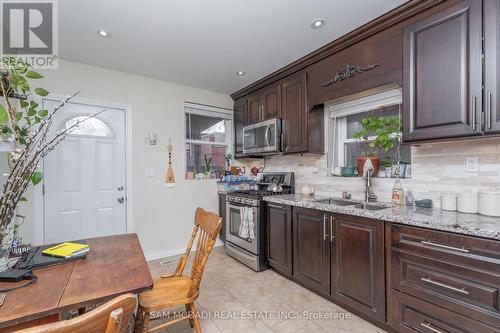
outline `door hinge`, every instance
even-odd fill
[[[46,185],[42,184],[42,194],[44,197],[45,193],[45,186]]]

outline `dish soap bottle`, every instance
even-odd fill
[[[392,191],[392,204],[395,206],[400,206],[404,205],[405,201],[404,190],[397,174],[396,176],[395,183],[394,183]]]

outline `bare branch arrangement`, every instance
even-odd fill
[[[0,106],[0,139],[10,136],[14,138],[17,144],[17,151],[9,153],[8,159],[10,168],[10,173],[0,195],[0,245],[8,245],[8,236],[12,229],[17,207],[21,201],[26,201],[24,194],[30,185],[36,185],[41,182],[43,175],[38,169],[42,159],[59,145],[72,130],[83,122],[100,114],[105,110],[89,116],[67,128],[56,132],[53,137],[49,137],[54,115],[80,92],[68,96],[50,111],[41,109],[35,101],[28,98],[32,92],[26,79],[38,79],[43,77],[39,74],[32,71],[24,64],[9,58],[5,58],[0,61],[0,73],[2,77],[0,81],[0,92],[3,96],[3,102]],[[35,94],[42,96],[47,96],[49,92],[42,88],[35,88]]]

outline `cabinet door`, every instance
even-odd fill
[[[253,124],[259,122],[261,119],[262,110],[260,94],[255,94],[250,96],[249,96],[247,100],[247,125]]]
[[[269,264],[270,266],[284,274],[292,276],[292,227],[291,206],[285,206],[272,203],[268,203],[266,217],[267,221],[266,225],[267,233],[267,253]]]
[[[487,133],[500,132],[500,98],[498,98],[500,93],[500,2],[497,0],[484,0],[484,20],[485,24],[484,28],[485,40],[484,44],[485,62],[485,130]]]
[[[374,318],[385,321],[385,286],[384,251],[384,221],[374,220],[352,216],[336,215],[333,222],[334,228],[331,262],[332,272],[332,290],[331,294],[333,298],[351,306]]]
[[[305,74],[301,73],[301,74],[293,76],[285,80],[282,85],[282,119],[283,141],[283,151],[286,153],[306,152],[308,147],[307,144],[307,113],[305,99]]]
[[[279,118],[281,115],[281,86],[277,85],[264,90],[261,95],[262,110],[261,121],[262,121],[274,118]]]
[[[482,14],[481,1],[469,0],[448,8],[440,12],[415,23],[405,29],[403,54],[404,82],[403,86],[404,98],[403,110],[404,116],[404,141],[414,141],[477,135],[481,133],[481,121],[482,99],[481,86]]]
[[[219,216],[222,217],[222,225],[220,233],[220,239],[225,242],[226,238],[226,230],[225,226],[226,212],[226,194],[220,193],[219,192],[218,199],[219,197],[218,204],[219,212]]]
[[[234,109],[234,153],[235,157],[239,157],[243,155],[243,128],[246,123],[246,114],[247,102],[245,98],[243,98],[235,101],[233,111]]]
[[[330,240],[328,235],[329,223],[329,214],[316,210],[294,207],[293,212],[293,276],[307,286],[323,294],[328,295],[330,290]]]

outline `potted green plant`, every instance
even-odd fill
[[[208,179],[211,171],[211,168],[212,158],[207,156],[208,155],[204,154],[204,160],[205,164],[204,171],[205,178]]]
[[[387,152],[395,147],[397,135],[401,132],[401,124],[399,118],[396,116],[379,117],[371,115],[361,120],[362,129],[354,133],[353,137],[357,139],[363,140],[365,147],[364,155],[357,157],[357,167],[359,175],[363,175],[363,170],[366,160],[371,159],[374,168],[373,175],[377,175],[380,168],[380,159],[377,155],[377,149]]]

